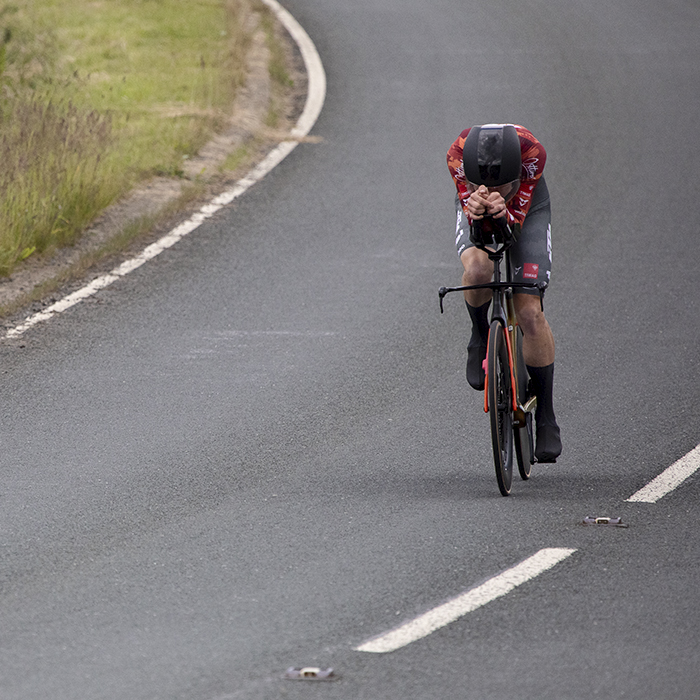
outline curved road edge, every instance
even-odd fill
[[[307,98],[303,111],[290,133],[292,139],[281,142],[245,176],[236,182],[232,188],[223,192],[202,207],[188,219],[181,223],[160,239],[147,247],[138,255],[39,312],[29,316],[25,321],[6,332],[5,339],[16,339],[32,327],[65,311],[110,285],[174,245],[222,208],[241,196],[255,184],[261,180],[292,152],[302,138],[308,135],[316,122],[324,105],[326,92],[326,80],[324,68],[317,50],[307,33],[294,17],[275,0],[262,0],[275,14],[297,45],[301,53],[308,78]]]

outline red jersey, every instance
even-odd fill
[[[546,152],[544,148],[530,131],[519,125],[514,125],[520,139],[522,164],[521,181],[518,191],[507,203],[508,224],[518,223],[522,225],[529,209],[536,184],[543,172],[546,160]],[[463,145],[471,128],[466,128],[448,150],[447,157],[447,164],[457,189],[459,201],[471,224],[471,219],[468,214],[466,205],[470,195],[467,189],[467,182],[464,174],[463,161]]]

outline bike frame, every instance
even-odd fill
[[[507,332],[505,333],[512,386],[514,389],[512,393],[514,426],[524,425],[526,412],[531,411],[535,400],[533,396],[523,406],[522,401],[527,399],[520,394],[517,363],[514,357],[514,350],[516,346],[517,322],[513,298],[513,290],[517,288],[525,288],[538,289],[541,307],[543,308],[543,297],[547,286],[546,282],[516,282],[512,280],[510,260],[510,248],[513,243],[511,239],[497,244],[495,248],[475,244],[477,248],[487,253],[494,266],[493,280],[489,283],[455,287],[442,287],[439,291],[441,313],[444,313],[443,300],[449,292],[466,291],[480,289],[491,289],[493,293],[490,321],[498,320]],[[488,374],[484,390],[484,411],[488,413]],[[506,263],[505,282],[502,278],[501,266],[504,256]]]

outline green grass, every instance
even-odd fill
[[[42,252],[74,242],[92,218],[139,181],[157,174],[181,176],[183,160],[195,153],[223,123],[244,76],[248,38],[241,19],[247,0],[24,0],[13,3],[0,1],[0,182],[0,275],[9,275],[17,262],[36,251]]]

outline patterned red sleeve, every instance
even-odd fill
[[[510,224],[517,222],[522,224],[528,212],[535,187],[543,172],[546,161],[546,152],[544,148],[530,131],[519,125],[514,125],[519,136],[521,145],[522,169],[520,188],[516,194],[507,204],[508,220]],[[463,156],[463,146],[470,129],[465,129],[449,149],[447,155],[447,165],[456,186],[459,198],[463,209],[468,216],[466,206],[469,196],[462,160]]]

